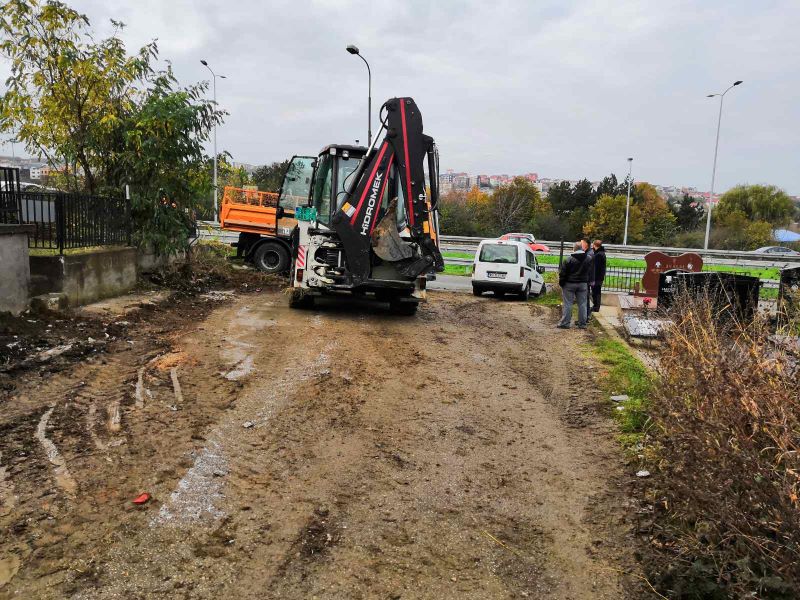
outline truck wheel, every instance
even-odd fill
[[[270,274],[280,274],[286,272],[289,266],[289,255],[287,249],[281,244],[274,242],[267,242],[258,246],[253,255],[253,262],[260,271]]]
[[[305,294],[299,289],[293,289],[290,296],[289,304],[291,308],[302,309],[312,308],[314,305],[314,296],[310,294]]]
[[[473,295],[476,296],[481,296],[483,292],[482,291],[482,290],[473,286]]]
[[[520,299],[524,301],[526,301],[529,299],[531,290],[531,284],[529,281],[525,286],[523,290],[520,294]]]
[[[412,316],[417,313],[418,303],[416,302],[403,302],[396,300],[390,301],[390,311],[392,314],[404,316]]]

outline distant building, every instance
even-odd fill
[[[50,167],[46,165],[40,165],[36,166],[30,166],[30,178],[33,180],[40,180],[45,177],[49,175],[51,171]]]

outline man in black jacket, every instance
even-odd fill
[[[590,276],[591,312],[599,312],[601,300],[602,287],[606,272],[606,252],[601,240],[597,239],[591,244],[594,251],[594,255],[592,267],[592,273]]]
[[[559,274],[559,284],[562,290],[563,308],[562,318],[557,327],[564,329],[570,328],[572,316],[572,307],[577,299],[578,307],[578,327],[583,329],[587,328],[588,312],[588,283],[590,275],[589,271],[592,264],[583,249],[581,242],[575,242],[574,250],[567,261],[563,264]]]

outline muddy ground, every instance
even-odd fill
[[[4,371],[0,401],[0,598],[543,598],[566,599],[647,597],[633,555],[626,471],[603,394],[596,389],[596,366],[578,348],[593,332],[555,330],[555,315],[543,306],[435,292],[415,317],[397,317],[378,307],[326,303],[312,311],[290,310],[284,295],[274,290],[173,299],[120,316],[113,305],[86,317],[85,328],[103,341]],[[140,506],[131,501],[144,492],[151,498]]]

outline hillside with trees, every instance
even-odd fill
[[[609,174],[595,188],[586,178],[574,184],[564,181],[551,187],[544,197],[534,184],[523,178],[515,178],[511,184],[498,187],[490,194],[475,188],[468,190],[453,190],[443,195],[441,200],[442,230],[444,234],[491,237],[512,231],[531,231],[537,238],[551,240],[572,240],[584,235],[614,243],[623,242],[628,184],[627,180],[620,182],[614,174]],[[723,195],[712,216],[711,248],[749,250],[773,243],[772,230],[797,220],[799,211],[787,194],[774,186],[740,184]],[[686,195],[678,197],[664,197],[649,183],[632,181],[629,217],[628,243],[635,244],[686,247],[702,247],[705,233],[706,214],[703,200]]]

